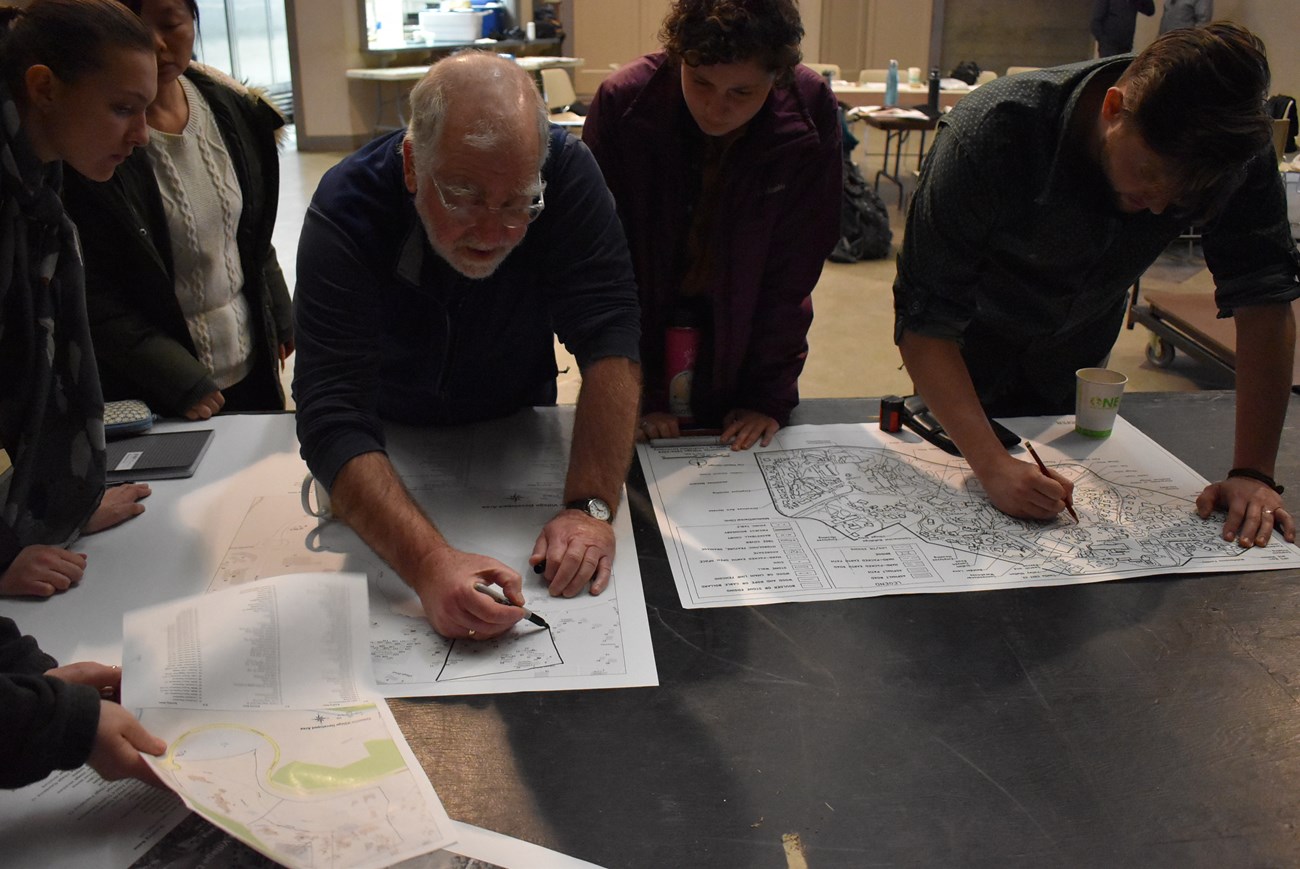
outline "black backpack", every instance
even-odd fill
[[[891,252],[892,236],[887,207],[869,184],[851,159],[845,158],[843,165],[843,182],[841,225],[841,236],[829,257],[832,262],[843,263],[885,258]]]
[[[981,71],[979,65],[973,61],[961,61],[949,74],[950,78],[958,79],[969,85],[974,85],[977,81]]]

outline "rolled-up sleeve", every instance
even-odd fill
[[[1220,317],[1229,317],[1237,307],[1290,302],[1300,296],[1300,258],[1291,235],[1285,200],[1285,190],[1271,147],[1249,164],[1245,181],[1230,199],[1224,209],[1204,232],[1203,247],[1207,265],[1213,276],[1216,288],[1215,298]]]
[[[926,160],[910,207],[894,288],[896,344],[906,332],[959,342],[976,311],[976,288],[983,274],[985,253],[992,230],[999,219],[999,186],[989,182],[991,172],[968,157],[957,134],[949,129],[941,130]]]

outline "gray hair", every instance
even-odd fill
[[[456,97],[477,99],[480,110],[461,140],[472,148],[488,151],[500,148],[513,139],[514,125],[518,118],[514,111],[531,111],[535,117],[540,145],[538,164],[539,175],[547,157],[549,146],[549,113],[541,96],[530,75],[517,64],[493,53],[472,49],[457,53],[434,64],[410,93],[410,121],[403,142],[410,142],[416,171],[423,176],[429,174],[435,151],[450,112],[451,100]]]

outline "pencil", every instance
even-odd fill
[[[1024,444],[1043,475],[1050,478],[1051,476],[1046,466],[1034,449],[1030,442],[1025,441]],[[1080,522],[1079,517],[1073,507],[1071,498],[1067,498],[1065,502],[1067,511],[1078,525]]]
[[[526,608],[513,603],[498,589],[481,582],[475,582],[474,589],[492,598],[498,603],[509,606],[516,606],[522,610],[526,618],[534,624],[549,630],[550,626],[542,617]]]

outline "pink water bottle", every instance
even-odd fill
[[[666,388],[670,413],[676,415],[681,423],[692,422],[691,397],[692,382],[700,343],[700,330],[691,326],[671,326],[666,329],[664,359]]]

